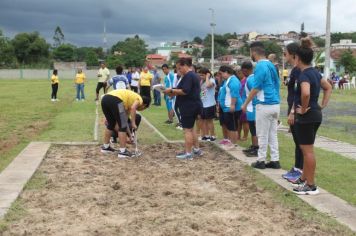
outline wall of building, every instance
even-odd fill
[[[41,69],[43,70],[33,69],[1,69],[0,72],[0,79],[50,79],[50,78],[52,74],[52,70],[47,70]],[[59,79],[74,79],[76,72],[76,70],[72,69],[74,70],[58,70],[58,73]],[[89,79],[97,79],[97,74],[98,70],[83,70],[88,80]],[[117,73],[113,70],[110,70],[111,77]]]

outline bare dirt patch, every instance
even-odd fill
[[[97,146],[56,146],[51,148],[39,170],[46,176],[47,180],[44,188],[24,191],[21,198],[27,213],[19,220],[12,223],[3,235],[297,235],[329,235],[338,233],[324,230],[314,223],[306,222],[296,216],[292,210],[286,209],[272,199],[272,195],[255,185],[253,174],[247,174],[242,164],[220,151],[205,146],[205,155],[191,161],[182,161],[175,158],[175,151],[181,149],[178,144],[157,144],[149,146],[142,146],[141,149],[144,153],[141,158],[125,160],[112,156],[103,156]]]

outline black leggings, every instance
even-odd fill
[[[53,99],[57,99],[58,84],[59,83],[54,83],[56,84],[52,84],[52,91],[51,98]]]
[[[140,89],[140,95],[143,96],[149,97],[151,100],[151,90],[150,88],[152,87],[148,86],[141,86]]]
[[[296,129],[294,125],[291,125],[290,128],[293,138],[295,145],[295,167],[301,170],[303,169],[303,159],[304,161],[302,150],[300,148],[296,133]]]

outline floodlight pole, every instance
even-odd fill
[[[212,17],[210,25],[211,27],[212,44],[211,47],[211,73],[214,73],[214,29],[216,25],[215,22],[214,9],[210,8],[207,10],[210,10],[212,14]]]
[[[325,47],[325,58],[324,73],[324,77],[327,79],[329,79],[330,75],[330,54],[331,35],[330,31],[331,25],[331,0],[327,0],[327,9],[326,24],[326,28]]]

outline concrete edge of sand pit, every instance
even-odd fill
[[[328,215],[335,218],[338,222],[349,227],[352,231],[356,232],[356,208],[342,199],[334,195],[319,187],[320,194],[312,196],[304,195],[296,195],[301,199],[308,204],[319,211]],[[291,191],[293,186],[288,182],[282,178],[282,174],[286,171],[282,169],[263,169],[265,170],[255,169],[276,183],[287,190]],[[238,160],[250,166],[252,162],[256,161],[256,158],[246,157],[243,153],[241,147],[236,147],[235,150],[227,151],[222,148],[215,142],[208,142],[211,143],[216,147],[232,156]],[[170,143],[172,141],[168,139],[159,131],[146,119],[142,116],[143,120],[161,136],[165,141]]]

